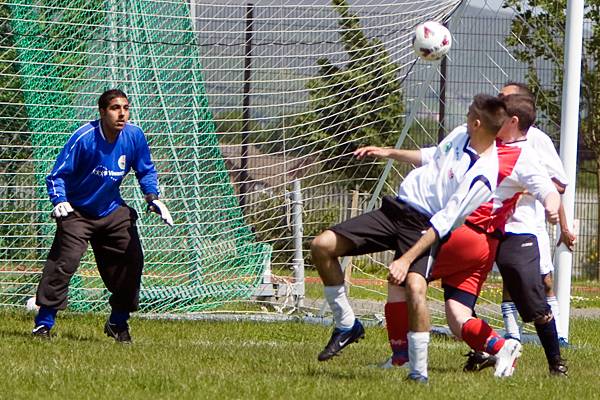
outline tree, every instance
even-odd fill
[[[528,82],[536,97],[537,106],[553,121],[561,122],[561,99],[564,74],[564,43],[565,37],[567,0],[505,0],[504,6],[512,8],[517,14],[512,23],[512,31],[505,41],[513,48],[517,59],[528,64],[529,68],[527,76]],[[586,33],[590,35],[584,40],[582,58],[579,135],[581,144],[592,156],[594,162],[597,193],[600,193],[600,71],[599,67],[600,57],[600,0],[587,0],[584,17],[586,22]],[[554,71],[550,82],[545,82],[541,77],[538,69],[539,63],[549,63]],[[597,221],[597,232],[600,232],[600,217]],[[597,251],[600,251],[600,241],[596,241]],[[598,264],[596,274],[600,275],[600,264]],[[600,216],[600,197],[597,208]]]
[[[333,6],[340,16],[339,22],[341,41],[347,54],[347,61],[342,67],[325,58],[318,59],[319,71],[317,76],[309,81],[307,85],[310,99],[310,111],[294,122],[296,142],[291,148],[301,148],[304,153],[322,154],[323,161],[332,174],[342,175],[350,181],[370,182],[365,178],[377,178],[382,170],[381,164],[375,167],[363,161],[356,161],[350,153],[359,146],[367,144],[386,146],[394,144],[401,129],[404,106],[401,85],[397,76],[399,66],[393,63],[380,40],[367,38],[362,30],[359,18],[349,11],[349,6],[346,0],[332,0]]]

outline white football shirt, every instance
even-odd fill
[[[480,157],[470,146],[470,140],[465,124],[456,128],[437,146],[431,156],[431,161],[426,163],[410,172],[403,181],[398,192],[398,198],[407,203],[417,210],[431,217],[430,222],[441,238],[462,224],[467,216],[473,212],[478,206],[490,199],[495,188],[498,174],[498,158],[495,144],[490,153]]]
[[[557,192],[556,188],[553,183],[542,159],[537,155],[535,150],[531,147],[528,138],[509,143],[504,143],[505,146],[521,148],[521,154],[512,174],[505,181],[507,185],[499,185],[496,196],[500,198],[507,198],[520,191],[524,192],[517,202],[514,212],[509,217],[506,223],[505,230],[508,233],[514,233],[521,234],[528,233],[535,234],[538,229],[538,220],[536,212],[536,201],[543,202],[544,198],[552,192]]]
[[[568,186],[568,179],[561,160],[556,150],[552,141],[549,136],[539,129],[535,127],[531,127],[528,131],[526,136],[528,144],[535,152],[542,161],[551,179],[563,187]],[[537,231],[542,232],[547,234],[546,229],[545,209],[542,203],[535,202],[536,212]]]

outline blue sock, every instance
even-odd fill
[[[58,310],[50,308],[45,306],[41,306],[34,320],[36,326],[43,325],[50,329],[54,326],[55,322],[55,318]]]
[[[127,328],[128,326],[127,322],[130,316],[130,313],[126,311],[122,311],[112,310],[111,314],[109,318],[109,323],[115,325],[119,328]]]

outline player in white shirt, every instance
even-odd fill
[[[540,273],[544,283],[546,296],[556,323],[558,337],[560,345],[568,345],[567,340],[560,330],[560,316],[558,304],[553,288],[553,274],[554,266],[552,260],[549,236],[546,227],[544,215],[540,204],[536,202],[536,219],[537,225],[536,234],[539,246],[540,256]],[[526,137],[528,145],[536,151],[561,194],[563,193],[568,183],[562,163],[550,138],[544,132],[532,126],[528,131]],[[521,330],[518,321],[518,314],[517,309],[508,292],[504,289],[502,307],[502,312],[507,337],[512,337],[520,340]],[[559,243],[564,242],[569,249],[573,250],[576,237],[570,231],[565,217],[564,210],[561,205],[560,229],[561,233]],[[515,82],[508,82],[501,90],[501,94],[505,95],[518,94],[533,96],[526,84]]]
[[[393,284],[405,283],[411,286],[413,279],[423,279],[428,267],[428,257],[427,250],[440,239],[462,224],[465,218],[481,204],[489,200],[495,187],[498,174],[498,161],[495,144],[496,135],[507,116],[504,102],[491,96],[476,95],[467,115],[467,130],[448,137],[437,147],[433,161],[409,173],[401,185],[397,197],[384,197],[381,208],[354,218],[330,228],[316,237],[311,244],[312,259],[325,286],[325,297],[333,313],[335,328],[329,341],[317,359],[321,361],[329,360],[348,345],[364,337],[364,328],[355,316],[347,298],[344,287],[344,275],[338,260],[340,256],[364,254],[388,250],[396,250],[395,260],[390,264],[389,281]],[[409,311],[411,331],[408,335],[410,355],[416,354],[410,362],[416,364],[408,378],[418,381],[427,381],[427,347],[429,340],[429,323],[426,302]]]
[[[535,153],[530,148],[509,147],[498,147],[499,167],[498,185],[492,201],[482,205],[468,217],[465,225],[454,231],[442,244],[429,276],[424,276],[429,280],[442,279],[448,322],[453,333],[475,350],[500,354],[487,366],[495,365],[495,375],[501,378],[512,375],[514,362],[520,353],[520,345],[514,345],[508,354],[498,352],[505,347],[505,341],[484,321],[474,317],[473,309],[483,283],[492,266],[498,243],[497,230],[503,231],[505,221],[511,213],[518,198],[525,189],[547,203],[553,219],[557,219],[559,196],[553,184]],[[393,354],[387,366],[399,366],[412,359],[403,348],[406,344],[406,300],[401,287],[389,286],[388,291],[388,302],[385,308],[386,324]],[[357,157],[372,156],[412,162],[417,165],[431,162],[432,147],[418,151],[385,149],[367,147],[356,150]],[[513,124],[502,128],[521,135],[526,131]],[[409,294],[408,307],[415,296],[413,286],[407,286]],[[507,102],[508,113],[512,115],[515,104],[508,97]],[[524,122],[530,125],[534,117]]]

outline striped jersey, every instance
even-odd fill
[[[564,188],[568,185],[568,179],[561,160],[556,150],[552,141],[549,136],[539,129],[535,127],[531,127],[526,135],[528,143],[536,152],[546,168],[551,179],[556,183]],[[547,235],[545,210],[542,203],[535,201],[537,229],[536,233],[540,232]],[[519,213],[519,207],[522,205],[518,203],[516,213]]]
[[[465,124],[455,129],[436,147],[430,153],[431,160],[410,172],[403,181],[398,192],[398,198],[422,213],[429,216],[432,227],[436,230],[439,237],[443,237],[462,224],[467,216],[483,203],[490,199],[495,188],[498,172],[498,158],[495,144],[492,147],[492,151],[485,155],[480,156],[470,146],[470,138]]]
[[[537,198],[541,201],[551,192],[556,190],[537,155],[530,148],[513,145],[497,145],[498,167],[497,186],[490,201],[485,202],[466,218],[467,223],[474,225],[486,232],[491,233],[497,230],[505,232],[507,228],[507,221],[513,219],[516,204],[524,195],[525,191],[534,194],[528,196],[533,199]],[[432,148],[421,149],[422,162],[426,163],[431,161]],[[531,221],[535,221],[535,216],[528,215]]]
[[[569,183],[561,160],[550,138],[542,131],[534,127],[530,127],[525,137],[521,140],[511,143],[504,143],[508,146],[517,146],[521,148],[529,148],[531,152],[535,154],[539,163],[553,181],[564,187]],[[506,231],[512,233],[536,233],[546,229],[546,224],[545,209],[540,199],[538,199],[526,192],[518,201],[514,212],[507,221],[506,227]]]
[[[132,168],[135,172],[143,194],[153,193],[159,195],[157,173],[151,158],[148,145],[142,129],[131,123],[127,123],[114,142],[110,143],[106,140],[99,119],[88,123],[79,128],[69,139],[59,155],[50,174],[46,178],[48,194],[53,205],[67,201],[76,209],[92,217],[103,217],[111,213],[124,203],[119,188],[125,176]]]

